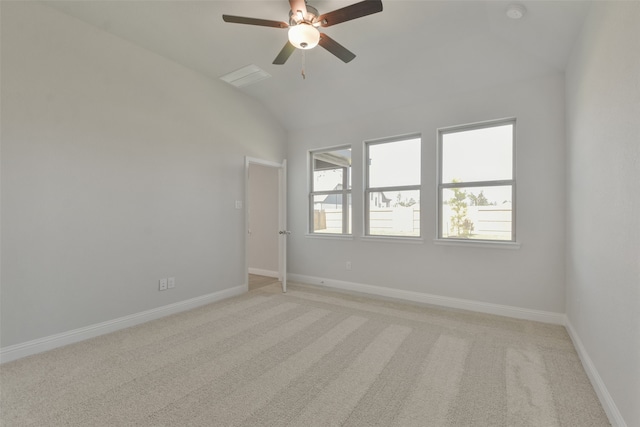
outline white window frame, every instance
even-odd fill
[[[308,218],[308,235],[312,236],[327,237],[331,237],[352,236],[353,230],[349,231],[349,227],[351,223],[352,210],[351,206],[352,202],[352,190],[348,184],[350,179],[352,179],[352,172],[353,168],[352,163],[343,175],[343,184],[341,190],[333,190],[315,191],[314,186],[314,156],[318,154],[341,150],[349,149],[352,155],[351,162],[353,162],[353,150],[351,145],[340,145],[340,146],[318,149],[309,151],[308,156],[309,172],[308,177],[309,181]],[[342,195],[343,206],[342,215],[342,233],[319,233],[314,230],[314,197],[320,195],[333,195]]]
[[[437,217],[437,243],[456,242],[472,245],[499,245],[519,247],[516,241],[516,126],[517,128],[516,117],[508,118],[475,123],[443,128],[438,129],[438,154]],[[442,183],[443,163],[443,135],[458,132],[502,126],[508,124],[512,124],[512,178],[505,180],[474,181],[455,183]],[[512,193],[511,228],[511,240],[475,239],[467,239],[456,237],[443,237],[442,223],[443,209],[443,193],[445,189],[488,187],[506,186],[510,184]]]
[[[420,198],[420,209],[423,210],[422,201],[422,135],[419,133],[412,133],[393,137],[364,141],[364,166],[363,170],[364,178],[364,239],[400,239],[422,241],[422,232],[423,226],[421,213],[419,232],[417,236],[395,235],[388,235],[370,234],[370,193],[374,192],[411,191],[418,191]],[[420,182],[415,185],[396,186],[384,187],[370,187],[369,176],[369,147],[373,145],[377,145],[404,141],[412,139],[420,139],[421,143],[421,155],[419,160],[420,170]]]

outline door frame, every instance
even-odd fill
[[[249,194],[249,168],[251,164],[274,168],[278,170],[278,221],[279,231],[286,231],[287,220],[286,217],[286,159],[279,163],[262,159],[245,156],[245,200],[244,204],[245,224],[244,277],[248,289],[249,280],[248,264],[249,252],[249,211],[250,207]],[[286,234],[278,234],[278,280],[281,281],[283,292],[286,292],[286,272],[287,268],[286,263]]]

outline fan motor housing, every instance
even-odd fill
[[[283,65],[296,49],[311,49],[319,45],[345,63],[349,62],[354,59],[355,55],[328,35],[320,32],[319,26],[324,28],[380,12],[383,10],[382,0],[363,0],[345,7],[320,15],[315,7],[308,5],[307,0],[289,0],[289,23],[270,19],[261,19],[223,14],[222,18],[226,22],[276,28],[288,28],[288,40],[272,64]]]
[[[317,19],[319,15],[318,10],[314,7],[307,4],[306,6],[307,12],[306,16],[305,16],[300,19],[300,16],[292,10],[289,11],[289,23],[291,26],[299,24],[303,22],[310,23],[314,23]]]

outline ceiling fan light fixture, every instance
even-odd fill
[[[307,0],[289,0],[289,22],[229,15],[223,14],[222,17],[225,22],[277,28],[288,28],[288,40],[273,61],[274,65],[283,65],[296,49],[311,49],[318,45],[345,63],[349,62],[355,58],[354,54],[323,32],[321,33],[318,27],[328,27],[377,13],[383,10],[382,0],[362,0],[356,3],[320,15],[317,9],[307,3]]]
[[[297,48],[302,49],[311,49],[319,44],[320,37],[320,33],[318,29],[312,25],[305,23],[299,23],[301,24],[290,26],[288,33],[288,37],[291,44]]]

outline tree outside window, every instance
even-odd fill
[[[515,119],[511,119],[480,124],[463,126],[439,130],[440,173],[439,178],[439,215],[438,238],[445,239],[515,241],[515,212],[513,203],[515,194],[514,153]]]

